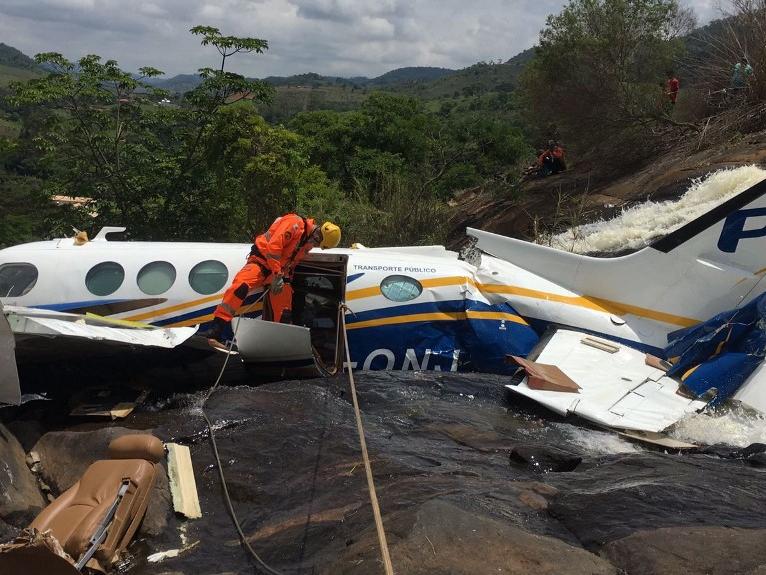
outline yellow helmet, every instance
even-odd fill
[[[328,221],[323,223],[320,229],[322,236],[319,246],[323,249],[334,248],[340,243],[341,235],[341,231],[340,227]]]

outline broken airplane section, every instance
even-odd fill
[[[271,323],[256,294],[249,296],[236,336],[241,358],[259,370],[285,376],[334,374],[344,367],[339,308],[344,307],[352,367],[359,369],[468,370],[512,374],[519,368],[505,361],[511,355],[558,368],[575,386],[569,390],[536,388],[529,375],[509,388],[559,413],[572,413],[605,427],[656,432],[710,403],[733,398],[766,413],[766,373],[760,373],[764,351],[758,335],[763,327],[756,301],[765,291],[766,181],[754,185],[648,246],[625,256],[598,258],[566,252],[468,228],[482,254],[477,266],[440,246],[342,249],[314,252],[295,270],[292,325]],[[70,238],[31,243],[0,250],[0,299],[16,339],[19,368],[35,358],[36,341],[86,340],[97,345],[200,346],[194,328],[211,320],[213,309],[250,248],[245,244],[109,241],[106,236],[123,228],[107,228],[85,244]],[[739,384],[713,385],[711,380],[736,370]],[[675,361],[669,346],[681,338],[686,346]],[[713,332],[723,335],[713,347],[702,343]],[[647,353],[671,362],[646,363]],[[738,323],[747,323],[747,330],[731,331]]]

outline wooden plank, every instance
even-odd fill
[[[169,483],[173,502],[174,510],[190,519],[200,518],[202,515],[194,475],[189,447],[172,443],[166,444],[168,455],[168,469]]]
[[[70,415],[74,417],[96,417],[109,418],[113,420],[118,419],[122,419],[128,416],[136,408],[136,403],[132,402],[120,402],[111,407],[104,404],[84,404],[77,406],[71,410]]]

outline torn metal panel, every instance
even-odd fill
[[[114,323],[107,318],[91,317],[74,314],[8,306],[4,311],[11,328],[16,337],[42,336],[79,338],[123,344],[167,348],[173,348],[181,344],[194,335],[197,331],[195,327],[177,328],[170,328],[116,327]]]
[[[237,348],[241,357],[246,363],[265,364],[280,362],[295,364],[312,364],[314,360],[314,354],[312,348],[310,330],[306,327],[282,324],[251,318],[237,318],[232,322],[235,330]]]
[[[3,311],[2,303],[0,303],[0,403],[18,405],[21,403],[21,397],[20,386],[15,355],[15,339],[9,323]]]

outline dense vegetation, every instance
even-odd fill
[[[230,58],[269,49],[265,40],[224,36],[215,28],[197,27],[191,30],[221,55],[221,66],[163,81],[160,71],[144,67],[138,76],[122,71],[116,62],[89,55],[73,63],[54,53],[37,55],[35,63],[3,44],[0,51],[0,245],[110,225],[126,225],[134,238],[244,241],[287,210],[335,220],[344,227],[344,241],[375,245],[443,242],[451,200],[457,191],[475,187],[491,194],[521,196],[521,170],[533,157],[533,150],[551,137],[561,139],[575,161],[619,176],[667,148],[689,139],[698,147],[763,121],[766,111],[751,112],[766,90],[766,53],[758,32],[766,26],[759,0],[742,0],[736,16],[692,32],[694,17],[674,0],[571,0],[559,14],[549,17],[538,46],[504,62],[482,62],[458,71],[433,68],[402,68],[375,79],[326,77],[315,74],[254,80],[227,71]],[[744,45],[756,70],[747,88],[734,98],[724,90]],[[667,69],[681,71],[683,88],[676,107],[669,104],[664,85]],[[84,206],[57,206],[49,200],[56,195],[91,198]]]
[[[4,221],[0,241],[8,245],[38,235],[70,233],[71,228],[96,229],[103,225],[126,224],[132,237],[147,239],[246,240],[286,210],[336,220],[344,227],[346,240],[373,244],[435,242],[443,239],[443,218],[452,190],[493,181],[501,189],[508,186],[508,175],[529,152],[520,131],[503,118],[488,118],[474,110],[428,110],[422,101],[406,95],[370,92],[354,112],[320,111],[296,114],[286,126],[268,123],[257,111],[270,102],[274,89],[264,81],[251,80],[227,71],[227,60],[237,54],[267,50],[266,40],[223,36],[215,28],[197,27],[191,31],[222,54],[220,68],[200,70],[200,82],[173,106],[162,102],[168,94],[151,81],[161,73],[147,66],[138,77],[121,70],[115,62],[88,55],[74,63],[53,52],[35,57],[51,73],[14,85],[9,101],[23,126],[18,140],[4,139],[2,160],[5,170],[17,179],[26,176],[26,191],[6,195],[2,202],[15,216]],[[85,205],[54,208],[48,200],[51,196],[90,197]]]

